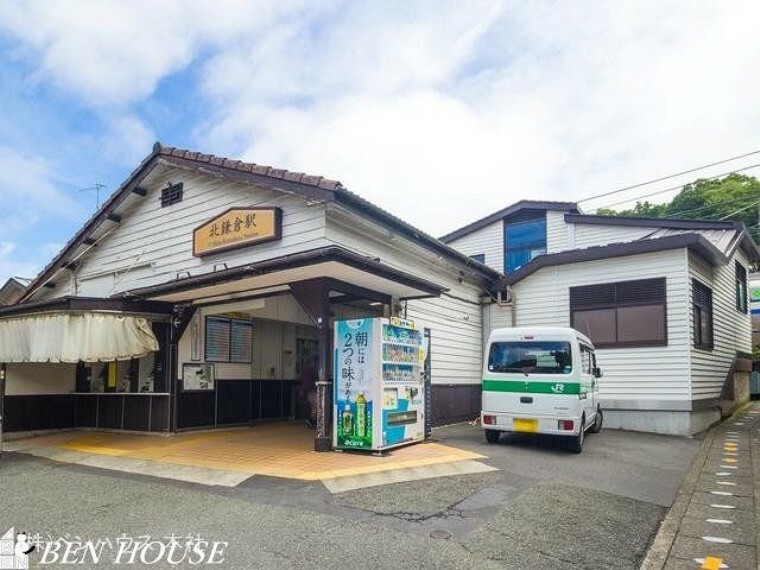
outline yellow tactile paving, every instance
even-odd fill
[[[485,456],[456,448],[435,443],[418,444],[393,450],[391,454],[384,457],[355,453],[319,453],[312,451],[314,433],[299,424],[279,423],[245,428],[199,433],[185,433],[170,437],[162,437],[96,432],[64,434],[35,438],[33,446],[55,447],[81,452],[147,460],[171,464],[218,469],[254,474],[305,480],[316,480],[438,464],[464,460],[481,459]]]

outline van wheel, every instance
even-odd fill
[[[592,433],[598,433],[602,430],[603,420],[603,414],[602,410],[598,407],[594,423],[589,431]]]
[[[576,453],[581,453],[582,451],[585,438],[585,414],[581,419],[581,424],[579,434],[575,436],[570,439],[569,449]]]
[[[489,444],[493,444],[498,442],[501,434],[501,432],[497,430],[492,430],[488,429],[484,431],[486,440]]]

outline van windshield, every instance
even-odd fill
[[[488,360],[488,371],[493,372],[521,372],[527,374],[535,373],[540,374],[570,374],[572,370],[571,346],[569,342],[545,341],[521,341],[519,342],[495,342],[491,344]]]

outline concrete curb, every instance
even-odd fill
[[[697,455],[693,461],[673,504],[662,523],[641,565],[639,570],[661,570],[664,566],[680,525],[682,519],[688,507],[705,463],[717,431],[723,423],[723,421],[709,430],[703,442]]]

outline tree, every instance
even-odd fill
[[[721,179],[700,179],[687,185],[669,202],[661,204],[653,204],[647,201],[637,203],[632,209],[617,211],[607,208],[597,209],[597,215],[620,216],[670,217],[717,220],[723,218],[743,222],[750,230],[755,238],[760,237],[758,233],[758,203],[760,203],[760,181],[754,177],[733,173]]]

